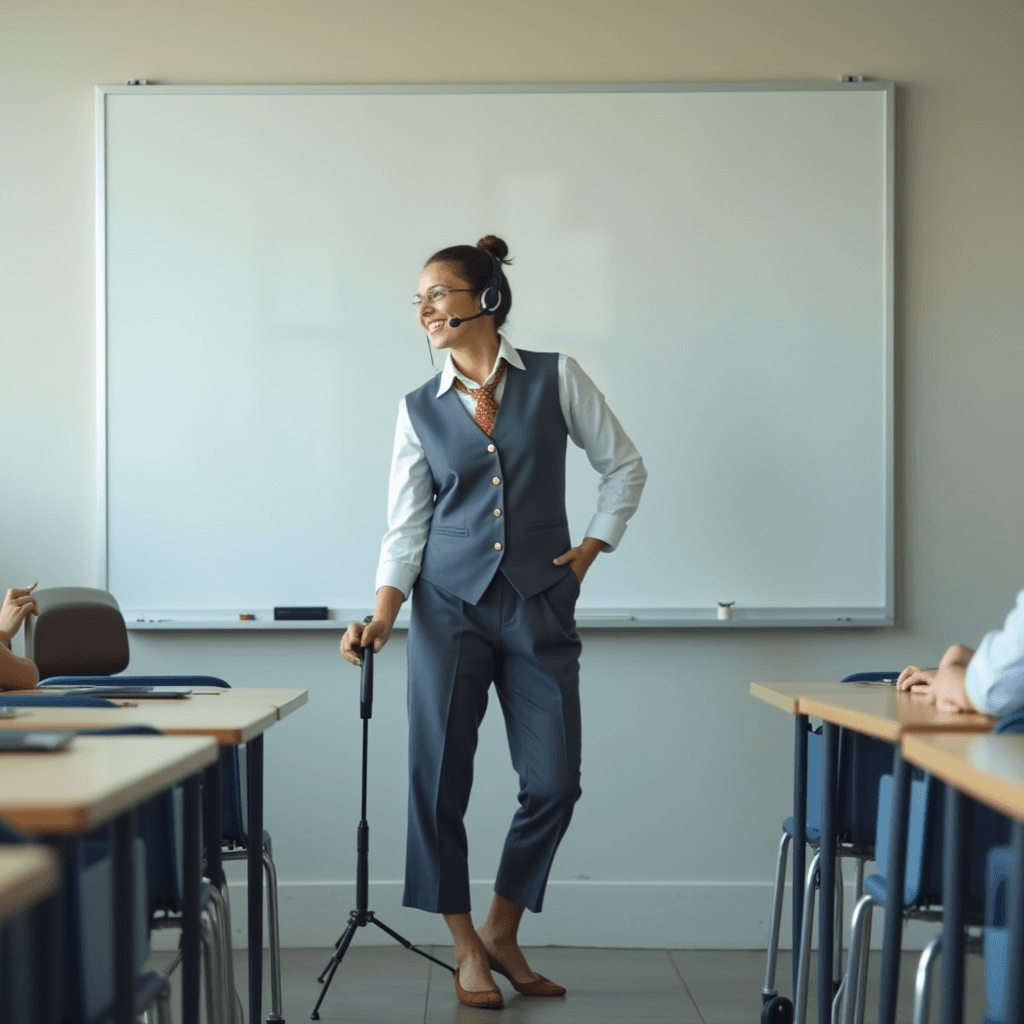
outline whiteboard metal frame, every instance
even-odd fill
[[[896,624],[894,509],[895,486],[895,83],[886,81],[851,82],[613,83],[479,84],[214,85],[180,84],[100,85],[95,88],[96,140],[95,224],[96,282],[96,462],[98,587],[106,589],[109,579],[107,400],[106,97],[122,95],[308,95],[343,94],[659,93],[792,92],[868,91],[886,94],[885,157],[885,366],[884,483],[885,515],[885,605],[880,615],[876,608],[824,609],[772,608],[735,610],[729,620],[719,620],[706,609],[649,609],[642,613],[614,610],[578,613],[579,628],[631,629],[640,628],[672,629],[829,628],[889,628]],[[222,611],[205,612],[131,611],[126,613],[129,631],[190,631],[343,630],[348,621],[364,617],[365,609],[331,609],[331,619],[315,622],[275,621],[267,609],[253,621],[234,621]],[[396,629],[408,629],[408,614],[404,609],[396,623]]]

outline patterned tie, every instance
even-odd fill
[[[458,377],[454,377],[454,387],[459,391],[473,396],[476,402],[475,421],[484,433],[490,436],[493,430],[495,418],[498,410],[498,404],[494,398],[494,394],[503,377],[506,366],[506,361],[502,357],[499,367],[492,380],[476,389],[469,389]]]

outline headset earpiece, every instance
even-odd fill
[[[481,311],[487,315],[494,315],[501,303],[501,285],[503,278],[503,274],[500,261],[488,250],[484,250],[490,258],[492,263],[492,275],[488,284],[481,294]]]

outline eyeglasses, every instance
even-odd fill
[[[442,285],[435,285],[428,289],[427,293],[424,295],[417,293],[413,298],[413,305],[419,307],[423,301],[437,302],[446,297],[453,292],[476,292],[480,289],[464,288],[466,289],[452,288]]]

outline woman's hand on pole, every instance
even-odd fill
[[[376,607],[372,620],[368,623],[354,622],[350,624],[342,638],[340,648],[342,655],[351,663],[357,666],[361,664],[361,649],[373,645],[374,653],[379,653],[390,637],[398,611],[404,599],[402,592],[396,588],[385,586],[378,591]]]
[[[553,560],[554,564],[559,566],[569,564],[573,570],[581,584],[587,572],[599,553],[604,549],[604,543],[596,538],[586,537],[579,546],[571,548]]]

